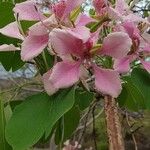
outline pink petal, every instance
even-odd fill
[[[129,12],[129,7],[127,3],[126,4],[125,0],[116,0],[116,2],[115,9],[121,14],[127,13],[128,10]]]
[[[131,13],[125,16],[122,16],[122,19],[125,21],[131,21],[132,19],[132,22],[139,23],[139,22],[143,22],[149,24],[147,20],[143,18],[138,15],[134,14],[130,12]]]
[[[10,37],[17,38],[22,40],[23,38],[23,37],[20,33],[17,22],[13,22],[4,27],[0,29],[0,33],[2,33],[2,34],[7,36]]]
[[[26,37],[22,44],[21,56],[24,61],[30,60],[35,57],[39,55],[44,49],[46,47],[48,43],[48,35],[38,36],[30,35]]]
[[[130,58],[129,57],[125,57],[121,59],[116,59],[114,62],[114,67],[113,65],[114,69],[115,70],[120,73],[125,73],[129,72],[130,68]]]
[[[127,54],[130,50],[132,43],[131,39],[129,37],[126,33],[120,32],[116,32],[109,34],[104,40],[102,48],[102,52],[101,50],[100,53],[106,55],[116,58],[121,58],[127,55]]]
[[[19,15],[19,19],[22,20],[32,20],[30,21],[34,20],[36,21],[37,20],[41,20],[45,18],[39,11],[37,11],[35,7],[36,7],[35,2],[30,0],[23,2],[15,5],[14,9],[13,9],[17,16],[18,13]]]
[[[145,69],[150,73],[150,62],[146,61],[141,61],[142,64]]]
[[[57,18],[61,19],[63,17],[65,9],[66,9],[66,1],[60,1],[58,2],[52,6],[52,10]]]
[[[150,52],[150,44],[148,44],[146,45],[145,46],[143,50],[143,51],[148,52]]]
[[[48,92],[51,95],[52,94],[59,89],[66,88],[71,86],[76,83],[79,79],[80,75],[80,62],[58,62],[53,68],[49,78],[47,81],[46,85],[45,85]],[[49,88],[50,90],[49,92],[48,90]]]
[[[76,28],[72,30],[67,30],[55,29],[50,32],[50,43],[53,48],[58,55],[74,54],[78,56],[81,56],[83,53],[83,43],[90,37],[90,33],[88,29],[84,27],[79,27],[81,28]]]
[[[53,86],[54,85],[50,82],[52,81],[49,81],[50,76],[52,71],[50,70],[44,74],[42,78],[44,84],[44,88],[48,95],[51,95],[57,92],[57,91],[60,90]]]
[[[107,0],[93,0],[93,5],[96,11],[99,15],[101,15],[105,13],[107,9],[106,10],[107,4]]]
[[[47,19],[45,19],[45,20],[41,22],[41,21],[35,24],[29,28],[29,34],[36,35],[36,36],[49,34],[50,31],[54,28],[58,26],[58,23],[54,15],[52,15]]]
[[[4,45],[0,45],[0,51],[13,51],[20,50],[20,49],[16,47],[12,44],[8,45],[6,44],[2,44]]]
[[[95,78],[95,86],[98,91],[106,95],[109,95],[115,98],[118,97],[122,89],[121,85],[121,81],[119,77],[119,75],[116,71],[108,69],[103,69],[96,66],[94,66]]]
[[[123,15],[118,12],[118,11],[111,7],[109,7],[108,10],[108,14],[109,18],[116,20],[123,20],[122,16]]]
[[[82,40],[84,43],[88,41],[91,35],[90,30],[84,26],[77,26],[77,27],[70,30],[68,30],[68,32],[77,38]]]
[[[130,21],[127,21],[123,23],[123,26],[130,37],[130,38],[134,39],[132,38],[138,38],[139,40],[140,36],[140,31],[139,30],[134,23]]]
[[[66,18],[67,17],[68,17],[72,10],[73,10],[77,7],[81,5],[85,0],[66,0],[66,6],[62,19]]]
[[[75,22],[76,26],[84,26],[91,22],[95,22],[96,20],[90,17],[85,14],[81,13],[78,17],[76,21]]]

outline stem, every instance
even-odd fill
[[[45,51],[43,51],[42,54],[45,65],[47,70],[49,69],[49,68],[46,57]]]
[[[109,140],[109,150],[125,150],[123,138],[121,128],[121,124],[120,124],[118,111],[117,104],[114,98],[113,98],[109,96],[105,96],[105,102],[104,106],[106,118],[107,130],[107,132]]]
[[[98,150],[97,146],[97,142],[96,139],[97,141],[96,136],[96,131],[95,118],[95,107],[96,109],[95,105],[92,111],[93,123],[93,138],[94,142],[95,150]]]

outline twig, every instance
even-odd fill
[[[131,132],[131,135],[135,146],[135,150],[138,150],[136,139],[134,133],[135,132]],[[126,119],[127,123],[129,126],[130,128],[131,126],[131,125],[129,121],[128,115],[126,113]]]
[[[87,124],[89,115],[91,111],[96,104],[96,101],[92,101],[94,102],[90,104],[92,105],[90,105],[87,113],[86,116],[85,120],[84,125],[83,131],[80,137],[79,138],[78,143],[81,144],[82,143],[82,139],[86,131]]]
[[[104,109],[103,107],[100,112],[95,116],[95,120],[96,119],[103,113]],[[93,122],[93,118],[88,122],[87,122],[86,126],[92,125],[90,124]],[[80,126],[76,129],[76,133],[79,129],[80,130],[84,128],[83,124],[82,126]]]
[[[95,119],[95,106],[94,106],[92,111],[93,125],[93,138],[94,142],[95,150],[99,150],[97,148],[96,136],[96,132]]]

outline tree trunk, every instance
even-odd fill
[[[106,96],[105,99],[104,106],[106,118],[107,130],[107,132],[109,140],[109,150],[125,150],[123,136],[122,137],[121,125],[119,119],[118,109],[117,104],[115,99],[109,96]]]

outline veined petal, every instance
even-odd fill
[[[34,20],[36,21],[37,20],[41,20],[45,18],[40,11],[37,11],[35,7],[36,7],[35,2],[31,0],[30,0],[23,2],[15,5],[14,9],[13,9],[15,13],[19,15],[19,19],[22,20],[32,20],[30,21]]]
[[[20,33],[17,22],[13,22],[4,27],[0,29],[0,33],[2,33],[3,35],[7,35],[6,36],[15,38],[23,40],[23,37]]]
[[[130,21],[133,20],[131,21],[137,23],[142,22],[146,23],[150,25],[150,23],[145,19],[141,17],[136,14],[131,13],[125,16],[122,16],[123,21]]]
[[[114,63],[114,67],[113,65],[115,71],[116,71],[120,73],[125,73],[129,72],[130,68],[130,59],[127,55],[127,57],[125,57],[121,59],[115,59]]]
[[[130,21],[127,21],[122,24],[124,28],[130,37],[131,39],[136,38],[140,38],[140,31],[139,30],[134,23]]]
[[[103,47],[102,45],[102,50],[99,52],[102,54],[110,56],[116,58],[121,58],[127,55],[127,54],[130,50],[132,43],[132,41],[126,33],[120,32],[113,32],[115,33],[110,33],[105,39],[104,37]]]
[[[144,52],[150,52],[150,44],[149,44],[145,45],[145,47],[143,49]]]
[[[76,28],[71,30],[59,29],[55,29],[50,32],[50,44],[53,48],[55,52],[59,55],[73,54],[79,56],[81,56],[83,53],[83,45],[90,36],[90,33],[88,29],[84,27],[80,27],[80,29],[78,27],[78,29]],[[80,31],[80,34],[79,32]]]
[[[50,31],[54,28],[58,26],[57,24],[58,24],[56,19],[54,15],[51,16],[47,19],[41,22],[39,22],[35,24],[29,28],[29,34],[36,35],[37,36],[42,35],[49,34],[49,30]]]
[[[77,38],[82,40],[84,43],[87,42],[91,35],[90,30],[84,26],[77,26],[77,27],[67,31],[69,32],[69,33],[73,35]]]
[[[30,35],[26,37],[22,44],[21,56],[24,61],[30,60],[35,57],[39,55],[44,49],[48,44],[48,35],[38,36]]]
[[[141,59],[141,62],[144,68],[150,73],[150,62],[146,61],[142,61]]]
[[[72,10],[73,10],[77,7],[81,5],[85,0],[66,0],[66,7],[64,11],[64,13],[62,19],[66,18],[67,17],[68,17]]]
[[[111,7],[108,7],[108,12],[109,18],[116,20],[123,20],[122,15],[115,9]]]
[[[44,74],[42,78],[44,84],[44,88],[49,96],[50,95],[51,95],[57,92],[59,89],[55,87],[54,86],[51,82],[50,80],[49,82],[49,79],[51,75],[52,70],[50,70]]]
[[[97,90],[105,95],[109,95],[115,98],[119,96],[120,93],[122,88],[121,85],[121,81],[119,77],[119,73],[116,72],[116,71],[109,69],[104,69],[100,68],[95,65],[94,65],[95,81],[95,86]]]
[[[125,0],[116,0],[116,2],[115,9],[121,14],[127,13],[128,10],[129,12],[129,7],[127,3],[126,4]]]
[[[56,89],[53,91],[48,91],[49,94],[52,94],[59,89],[66,88],[71,86],[77,82],[79,80],[80,76],[80,64],[82,63],[78,62],[66,62],[62,61],[64,62],[58,62],[53,68],[49,78],[47,81],[46,85],[47,89],[53,89],[51,90]]]
[[[81,13],[78,17],[75,22],[76,26],[84,26],[91,22],[97,21],[96,20],[90,17],[85,14]]]
[[[20,50],[20,49],[16,47],[12,44],[8,45],[6,44],[2,44],[4,45],[0,45],[0,51],[15,51]]]

